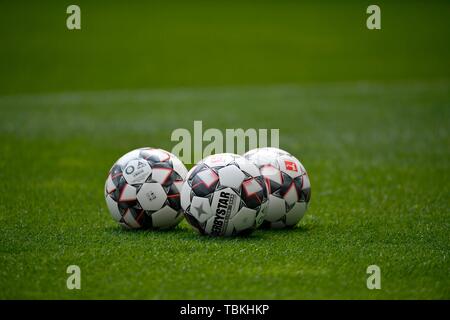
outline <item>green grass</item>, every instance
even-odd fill
[[[0,151],[2,155],[0,163],[0,220],[0,298],[367,298],[450,298],[449,227],[449,82],[430,83],[401,83],[386,85],[371,83],[202,89],[184,89],[12,96],[0,98]],[[122,230],[110,218],[103,200],[103,185],[109,167],[123,153],[138,146],[156,146],[171,149],[170,132],[177,127],[192,128],[194,119],[202,119],[205,127],[280,128],[281,146],[299,157],[308,169],[312,183],[312,202],[306,216],[298,228],[288,231],[257,231],[250,238],[214,239],[197,235],[184,222],[177,229],[167,232],[133,232]],[[66,268],[70,264],[80,265],[82,272],[82,291],[70,291],[65,288]],[[366,267],[371,264],[380,265],[382,272],[382,291],[371,291],[366,288]],[[247,106],[258,106],[258,112]]]
[[[82,31],[68,31],[65,26],[67,2],[55,1],[1,3],[0,17],[0,298],[228,298],[287,298],[450,299],[450,224],[449,220],[450,126],[450,25],[448,1],[377,2],[382,11],[382,30],[370,31],[365,28],[367,1],[258,1],[228,1],[223,3],[207,1],[128,2],[79,0],[82,13]],[[305,217],[296,229],[288,231],[257,231],[250,238],[213,239],[195,234],[185,222],[171,232],[133,232],[121,230],[109,216],[102,193],[108,169],[123,153],[138,147],[153,146],[171,150],[170,133],[177,128],[193,129],[193,120],[203,120],[203,128],[280,128],[280,146],[299,157],[308,170],[312,185],[312,202]],[[66,267],[72,263],[82,267],[82,290],[66,290]],[[382,291],[366,289],[366,268],[373,263],[382,267]]]

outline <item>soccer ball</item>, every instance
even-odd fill
[[[268,205],[266,210],[265,217],[262,227],[277,228],[282,228],[295,226],[303,217],[307,209],[311,194],[310,182],[306,170],[299,160],[287,152],[277,148],[266,148],[252,149],[243,156],[257,166],[265,179],[267,187],[268,199]]]
[[[241,156],[229,153],[208,156],[192,168],[189,172],[181,192],[181,203],[186,219],[192,227],[201,233],[216,236],[228,236],[249,234],[264,221],[264,209],[267,203],[265,182],[257,167]]]
[[[121,157],[112,167],[108,175],[105,185],[105,197],[107,206],[113,219],[125,227],[135,229],[166,229],[176,226],[183,218],[180,203],[180,191],[187,174],[187,170],[183,164],[176,156],[162,149],[146,148],[141,148],[132,151]]]

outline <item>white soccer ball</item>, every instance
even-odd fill
[[[108,175],[105,186],[105,195],[106,203],[113,219],[125,227],[135,229],[167,229],[175,226],[182,220],[183,216],[180,204],[180,192],[188,171],[183,164],[176,156],[162,149],[146,148],[141,148],[132,151],[121,157],[112,167]]]
[[[299,160],[287,152],[277,148],[266,147],[262,148],[254,149],[244,154],[244,157],[257,166],[265,179],[267,187],[268,199],[268,205],[265,214],[265,219],[261,227],[278,228],[282,228],[295,226],[303,217],[307,209],[311,194],[310,180],[304,167]]]
[[[208,156],[193,167],[189,172],[181,192],[181,203],[186,219],[192,227],[201,233],[216,236],[228,236],[249,234],[264,221],[264,209],[267,203],[265,182],[257,167],[241,156],[235,154],[225,153]]]

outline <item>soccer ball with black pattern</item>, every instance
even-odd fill
[[[293,227],[302,219],[307,209],[311,194],[310,181],[307,173],[304,167],[299,160],[284,150],[266,147],[252,150],[243,155],[244,157],[257,166],[265,179],[267,187],[268,197],[268,205],[266,210],[265,219],[261,227],[280,228]]]
[[[180,204],[180,192],[188,171],[183,164],[176,156],[162,149],[146,148],[140,148],[127,153],[113,165],[108,175],[105,185],[105,195],[106,203],[113,219],[125,227],[135,229],[167,229],[175,226],[182,220],[183,216]]]
[[[189,172],[181,192],[181,203],[186,219],[192,227],[201,233],[216,236],[229,236],[250,234],[264,219],[264,209],[267,203],[265,182],[257,167],[239,155],[225,153],[208,156],[192,168]]]

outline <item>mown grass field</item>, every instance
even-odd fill
[[[449,298],[449,223],[448,219],[449,139],[448,125],[449,113],[448,83],[379,85],[358,84],[149,91],[12,97],[1,99],[1,179],[8,182],[1,184],[1,296],[5,298],[405,298]],[[139,146],[156,146],[171,149],[170,132],[179,127],[192,128],[194,119],[202,119],[205,126],[222,128],[230,126],[247,128],[257,123],[262,127],[280,127],[282,147],[301,158],[312,177],[313,198],[307,215],[298,228],[290,231],[259,231],[249,238],[225,240],[200,237],[184,224],[171,232],[133,232],[121,230],[110,218],[103,200],[103,185],[108,168],[122,153]],[[82,269],[82,290],[75,292],[65,289],[66,266],[77,263]],[[376,264],[383,268],[382,291],[374,292],[366,288],[366,266]],[[259,107],[259,113],[247,108],[250,101]]]
[[[382,4],[383,29],[377,33],[365,29],[365,2],[328,3],[264,2],[257,7],[249,3],[233,2],[223,5],[198,2],[189,6],[178,3],[120,6],[116,3],[81,3],[83,29],[77,34],[65,30],[65,5],[49,2],[28,11],[25,3],[3,4],[0,33],[2,37],[0,75],[0,299],[30,299],[135,298],[156,299],[333,299],[450,299],[449,233],[450,111],[449,24],[446,13],[450,7],[446,2]],[[174,128],[193,129],[193,120],[203,120],[203,128],[280,128],[280,146],[298,157],[309,171],[312,187],[312,199],[308,212],[297,228],[285,231],[257,231],[248,238],[218,239],[199,236],[184,222],[173,231],[159,232],[121,230],[110,217],[103,199],[103,187],[109,167],[124,153],[137,147],[154,146],[169,150],[176,144],[169,139]],[[72,263],[81,267],[83,289],[70,291],[66,287],[66,267]],[[366,266],[374,264],[381,266],[382,290],[366,289]]]

